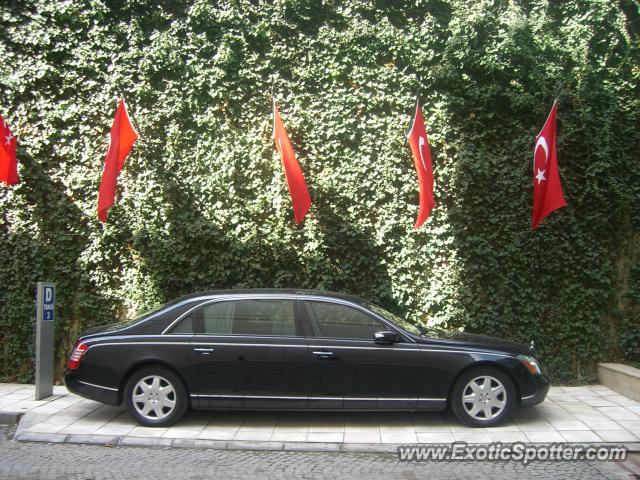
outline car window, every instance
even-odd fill
[[[186,317],[173,329],[172,333],[189,333],[219,335],[267,335],[296,336],[293,302],[289,300],[262,300],[248,299],[246,300],[223,301],[208,304],[193,311]]]
[[[311,325],[315,336],[323,337],[353,339],[373,340],[375,332],[389,329],[383,322],[361,311],[354,308],[338,304],[315,301],[305,301]]]

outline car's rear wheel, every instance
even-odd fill
[[[188,407],[188,399],[186,390],[181,379],[171,370],[157,366],[149,366],[134,372],[128,381],[125,390],[125,404],[131,415],[140,423],[146,426],[159,427],[164,427],[174,424],[183,416]]]
[[[495,367],[483,366],[469,370],[459,377],[452,390],[450,401],[451,408],[457,417],[465,424],[476,427],[488,427],[497,425],[505,421],[510,415],[515,404],[515,388],[510,378],[504,373]]]

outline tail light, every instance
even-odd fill
[[[85,343],[78,341],[76,344],[67,364],[67,368],[74,370],[78,368],[80,364],[82,358],[88,349],[88,347]]]

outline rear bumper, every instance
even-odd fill
[[[64,377],[64,381],[65,385],[69,391],[80,396],[103,403],[116,406],[119,405],[118,398],[119,397],[117,389],[90,383],[79,379],[76,371],[66,369]]]
[[[549,378],[544,375],[537,375],[533,377],[535,385],[535,391],[533,394],[521,397],[520,406],[525,407],[532,406],[541,403],[545,399],[548,392],[550,388],[550,383]]]

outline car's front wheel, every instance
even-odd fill
[[[486,427],[498,425],[509,417],[515,404],[515,388],[510,378],[500,370],[489,366],[482,366],[470,370],[461,375],[452,389],[450,401],[451,408],[457,417],[465,424],[476,427]]]
[[[186,390],[181,379],[171,370],[157,366],[149,366],[134,372],[128,381],[125,390],[125,404],[131,415],[140,423],[146,426],[157,427],[164,427],[172,425],[182,417],[188,408],[188,399]]]

